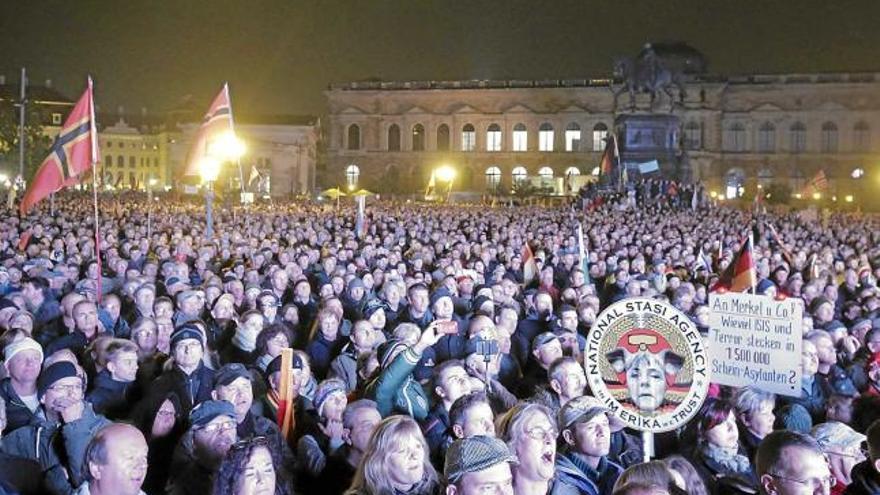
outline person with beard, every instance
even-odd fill
[[[170,465],[175,448],[185,429],[185,422],[180,413],[181,409],[179,399],[173,391],[168,393],[148,396],[137,405],[132,414],[132,420],[134,424],[143,434],[149,446],[148,463],[148,468],[142,489],[150,495],[159,495],[164,493],[170,472]]]
[[[190,429],[183,435],[175,452],[170,471],[170,475],[166,493],[173,495],[202,495],[210,492],[214,477],[231,446],[237,441],[235,408],[231,403],[221,400],[206,400],[195,407],[189,415]]]

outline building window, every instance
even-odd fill
[[[758,138],[758,152],[771,153],[775,151],[775,126],[769,122],[765,122],[759,127]]]
[[[516,186],[520,185],[527,180],[527,170],[521,166],[517,166],[512,170],[512,174],[513,184]]]
[[[134,156],[130,156],[129,159],[129,167],[133,167],[132,168],[136,166],[136,159]]]
[[[771,169],[767,168],[763,168],[758,171],[757,178],[757,183],[761,188],[765,188],[769,186],[772,182],[774,178],[774,175]]]
[[[450,131],[449,126],[445,124],[441,124],[437,130],[437,149],[441,151],[450,151]]]
[[[517,123],[514,127],[512,135],[512,148],[514,152],[525,152],[528,148],[528,134],[526,126],[521,123]]]
[[[838,127],[832,122],[826,122],[822,125],[821,132],[821,151],[824,153],[832,153],[838,151]]]
[[[579,125],[575,123],[570,123],[566,128],[564,136],[565,138],[565,151],[570,152],[579,151],[581,136],[581,129]]]
[[[352,124],[348,127],[347,138],[348,138],[347,145],[347,150],[359,150],[361,146],[360,141],[361,135],[360,131],[360,127],[356,124]]]
[[[466,124],[462,129],[462,151],[475,151],[476,147],[476,135],[474,126],[471,124]]]
[[[684,145],[686,149],[693,150],[698,150],[702,148],[702,127],[700,123],[695,121],[691,121],[686,124],[684,130]]]
[[[548,187],[552,185],[552,182],[554,175],[553,169],[548,166],[544,166],[539,169],[538,174],[540,178],[542,188],[543,187]]]
[[[153,165],[154,167],[158,167],[159,165],[159,159],[158,157],[154,157],[153,161]]]
[[[485,173],[487,189],[495,192],[500,184],[501,176],[501,171],[499,167],[495,166],[490,166],[492,167],[487,168]]]
[[[552,152],[554,148],[554,130],[552,125],[548,123],[543,123],[539,128],[539,151],[545,151]]]
[[[388,144],[387,146],[389,151],[400,151],[400,127],[396,124],[392,124],[388,129]]]
[[[790,150],[794,153],[803,153],[806,149],[806,126],[801,122],[794,122],[790,128]]]
[[[870,129],[868,124],[862,121],[855,124],[853,139],[854,151],[860,151],[865,152],[870,151]]]
[[[413,126],[412,133],[412,151],[425,151],[425,130],[423,124],[417,124]]]
[[[744,192],[745,174],[740,168],[730,169],[725,175],[724,180],[725,191],[724,194],[727,199],[734,199],[742,196]]]
[[[580,170],[576,167],[569,167],[565,172],[565,177],[581,175],[580,174]]]
[[[125,160],[123,156],[119,155],[118,157],[117,155],[116,163],[117,167],[124,167]]]
[[[592,150],[595,151],[603,151],[606,145],[605,140],[608,135],[608,127],[603,123],[599,123],[594,126],[592,136],[593,141]]]
[[[496,152],[501,151],[501,147],[502,133],[500,126],[497,124],[491,124],[487,130],[487,134],[486,151],[492,152]]]
[[[109,141],[109,139],[106,143],[106,147],[108,148],[112,148],[112,143],[113,145],[112,141]]]
[[[359,166],[352,164],[347,167],[345,171],[346,181],[347,186],[351,189],[357,187],[359,175]]]
[[[730,125],[725,133],[725,149],[729,151],[738,152],[742,152],[746,151],[746,130],[744,125],[740,123],[735,123]]]
[[[61,125],[62,123],[62,115],[59,113],[52,113],[52,117],[51,115],[53,125]]]
[[[104,160],[104,164],[105,166],[109,166],[113,164],[113,159],[112,155],[106,155]]]

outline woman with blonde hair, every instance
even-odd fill
[[[420,428],[410,416],[396,415],[387,418],[378,425],[372,435],[356,472],[353,482],[345,495],[434,495],[440,493],[440,484],[436,470],[430,463],[428,447]]]

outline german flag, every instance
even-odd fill
[[[718,291],[725,292],[744,292],[756,286],[757,280],[756,268],[753,250],[753,242],[752,237],[750,234],[743,242],[738,252],[734,257],[730,264],[721,275],[718,281],[711,287],[710,291],[714,292]]]
[[[615,166],[619,165],[619,154],[616,137],[613,133],[609,133],[606,139],[606,146],[600,161],[600,176],[607,176],[611,174]]]

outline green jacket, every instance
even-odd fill
[[[6,453],[38,461],[42,470],[46,485],[52,495],[69,495],[74,493],[74,489],[84,483],[83,464],[86,447],[100,428],[112,423],[103,416],[96,414],[89,403],[85,402],[82,418],[67,424],[57,423],[38,417],[34,418],[31,423],[12,432],[3,439],[3,448]]]
[[[412,378],[412,373],[421,357],[412,348],[408,348],[396,356],[387,368],[381,371],[378,377],[367,386],[366,397],[372,399],[377,403],[379,413],[384,417],[394,414],[406,414],[421,422],[427,417],[429,404],[428,399],[421,385]]]

